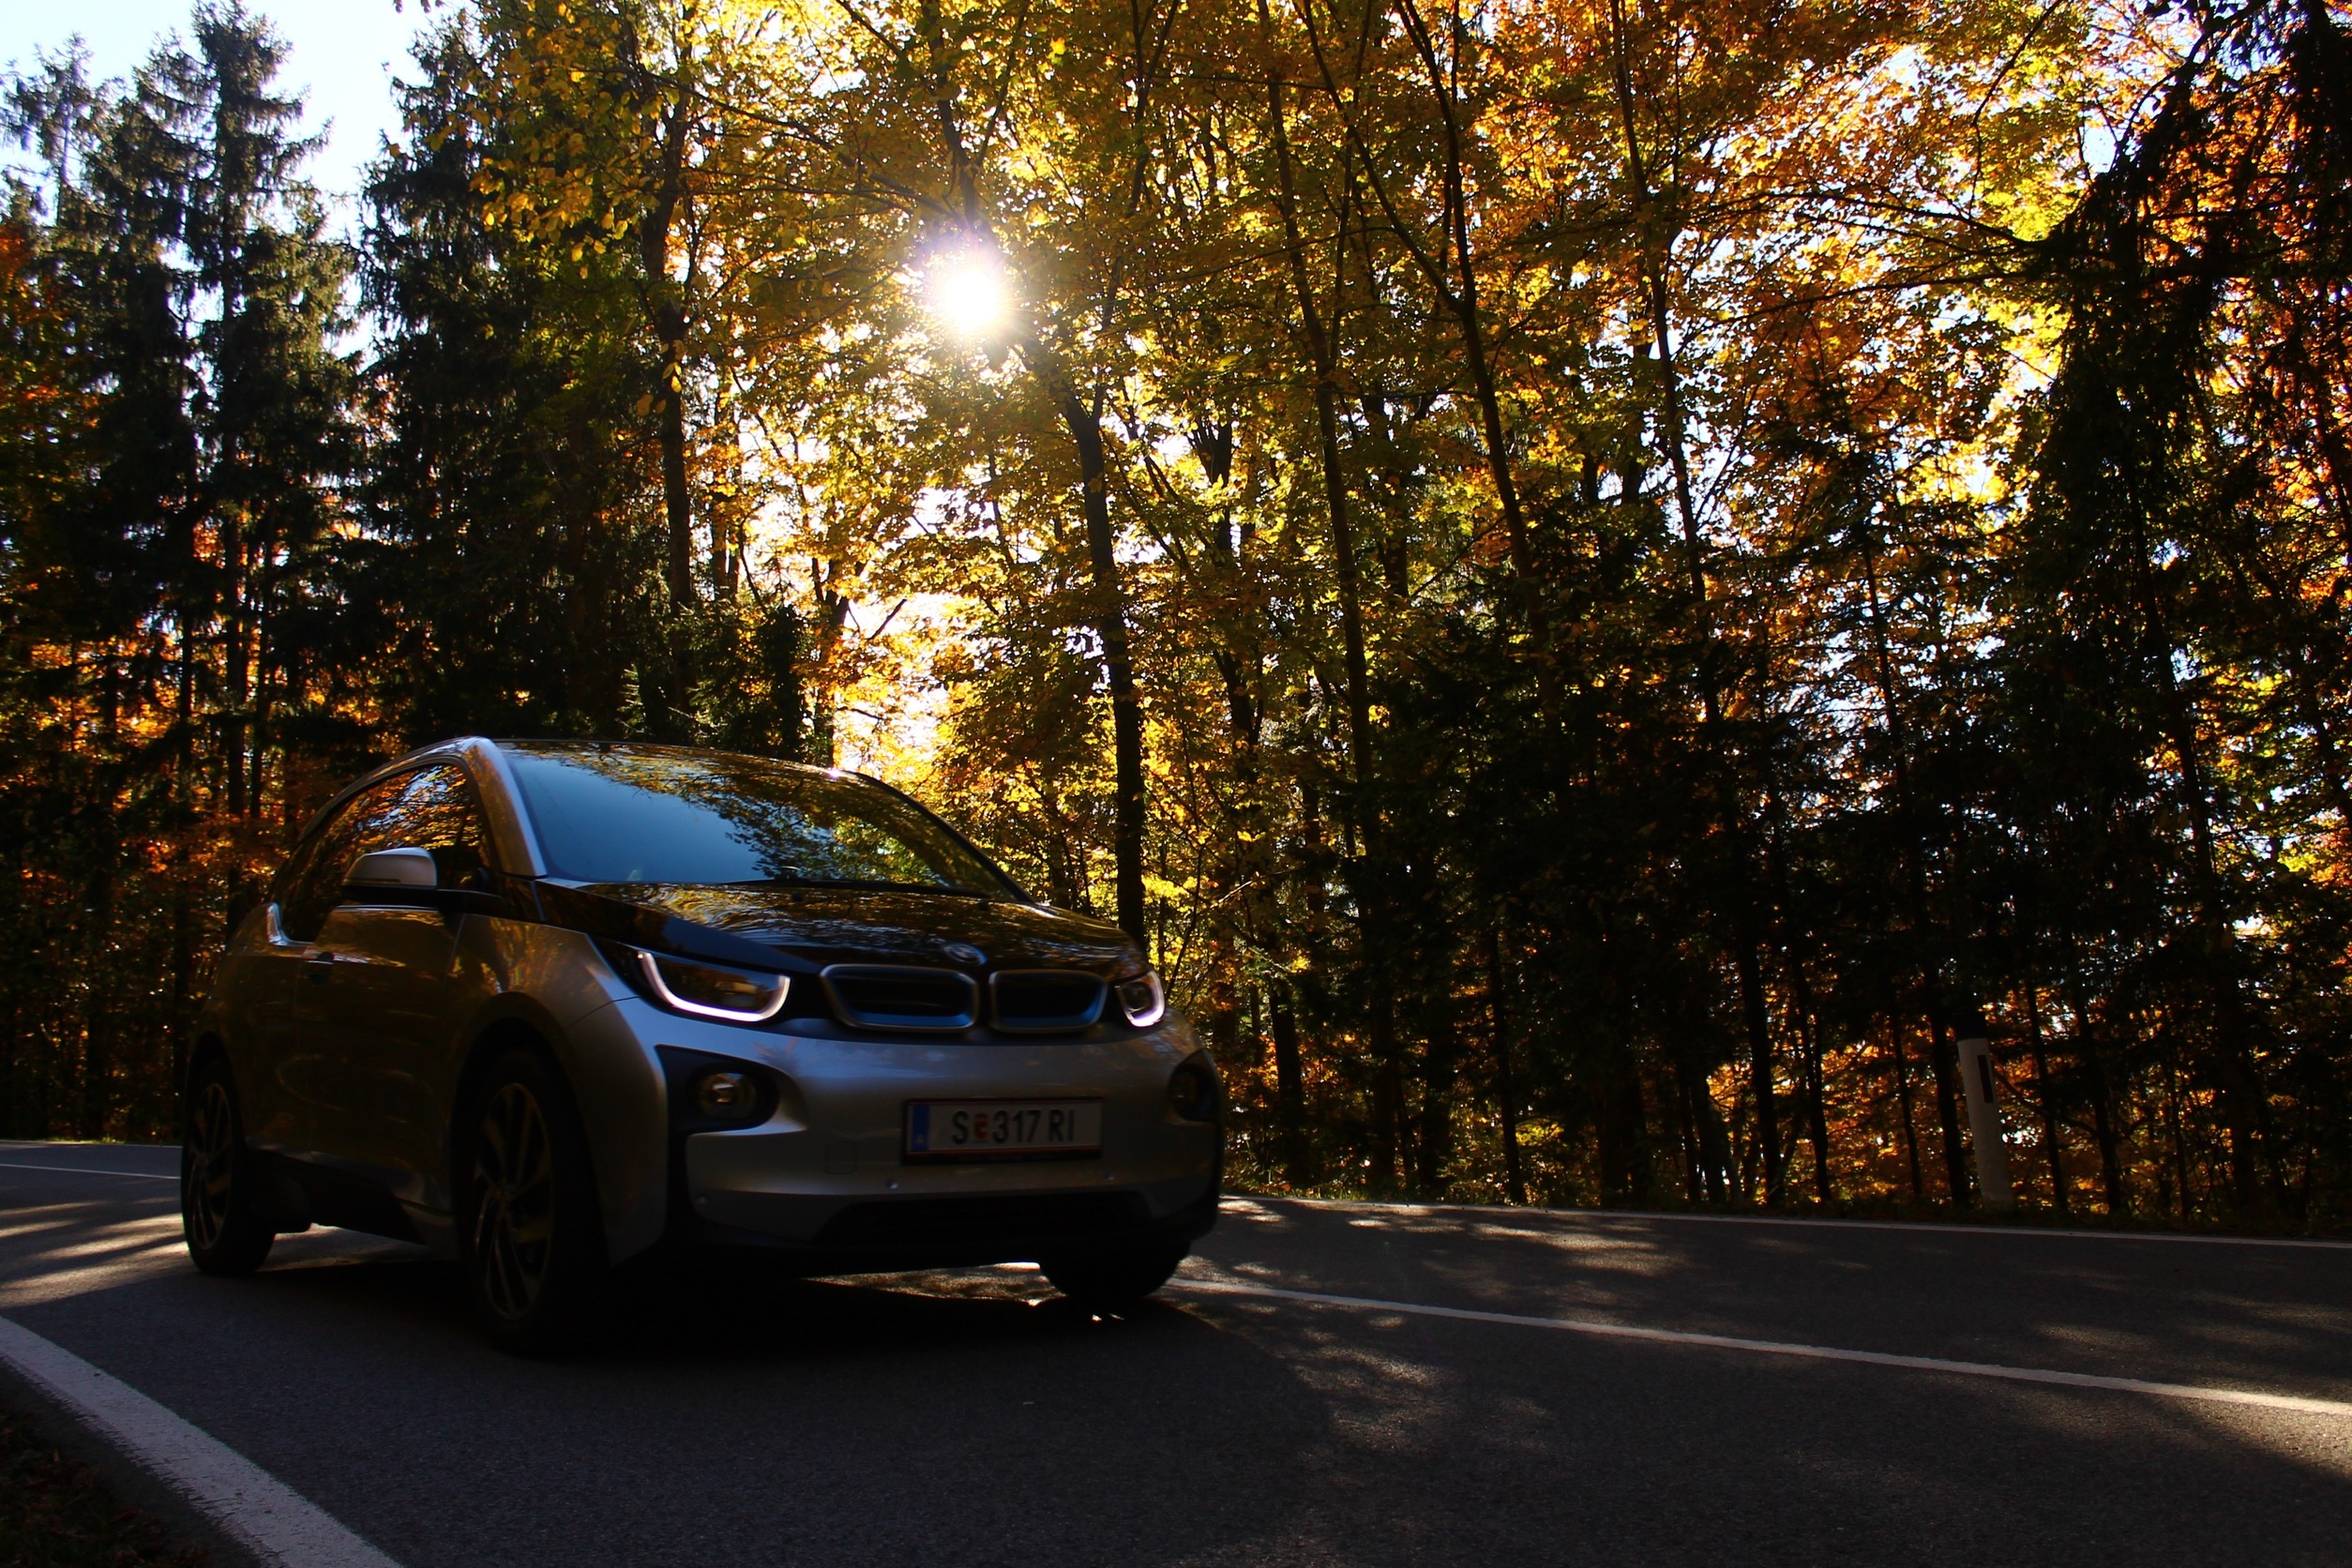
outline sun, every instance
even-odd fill
[[[1013,292],[1010,279],[999,255],[972,246],[934,253],[924,269],[923,286],[932,316],[950,335],[976,342],[1000,336],[1013,317]]]

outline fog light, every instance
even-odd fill
[[[756,1089],[747,1075],[739,1072],[720,1071],[709,1074],[701,1078],[698,1087],[697,1103],[701,1115],[714,1120],[736,1120],[748,1114],[754,1109],[757,1100]]]
[[[1179,1116],[1188,1120],[1214,1121],[1216,1110],[1216,1082],[1214,1073],[1199,1060],[1188,1060],[1177,1067],[1168,1083],[1169,1108]]]

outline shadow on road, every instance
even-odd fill
[[[81,1229],[62,1210],[19,1213],[21,1262],[91,1275],[10,1315],[131,1381],[283,1478],[414,1568],[486,1564],[1280,1564],[2230,1563],[2338,1565],[2352,1499],[2352,1423],[1859,1366],[1222,1297],[1174,1297],[1099,1320],[1018,1269],[799,1282],[696,1271],[633,1279],[592,1348],[550,1362],[501,1356],[474,1331],[456,1270],[418,1251],[335,1231],[291,1238],[256,1279],[215,1281],[162,1256],[168,1214]],[[2194,1252],[1986,1255],[1968,1238],[1673,1229],[1639,1220],[1587,1226],[1530,1216],[1364,1224],[1366,1215],[1274,1204],[1217,1232],[1203,1251],[1228,1274],[1372,1296],[1695,1326],[1933,1352],[1980,1337],[2009,1356],[2095,1329],[2127,1350],[2152,1343],[2191,1360],[2199,1334],[2281,1376],[2336,1345],[2335,1260],[2290,1265]]]
[[[2299,1250],[1998,1230],[1942,1231],[1862,1225],[1806,1227],[1697,1222],[1666,1216],[1456,1209],[1418,1210],[1238,1199],[1202,1250],[1233,1278],[1299,1289],[1549,1317],[1586,1318],[1691,1332],[2192,1383],[2220,1383],[2352,1400],[2352,1249]]]
[[[985,1349],[1190,1322],[1181,1307],[1154,1298],[1116,1316],[1096,1315],[1059,1296],[1033,1266],[805,1279],[751,1265],[687,1262],[621,1272],[580,1346],[548,1364],[614,1368],[801,1362]],[[458,1266],[415,1249],[368,1240],[372,1256],[297,1258],[264,1268],[249,1288],[293,1304],[300,1298],[336,1314],[396,1320],[409,1329],[477,1339]]]
[[[311,1495],[412,1566],[490,1562],[1150,1563],[1260,1560],[1270,1538],[1318,1532],[1291,1516],[1307,1505],[1299,1459],[1330,1449],[1331,1404],[1274,1347],[1166,1301],[1100,1319],[1054,1295],[1036,1272],[1003,1270],[803,1281],[697,1271],[628,1280],[600,1334],[580,1353],[541,1362],[498,1355],[472,1329],[456,1269],[419,1254],[273,1267],[248,1282],[200,1281],[172,1293],[209,1312],[232,1309],[267,1360],[283,1422],[251,1421],[249,1394],[204,1423],[268,1467],[273,1458]],[[386,1461],[429,1472],[387,1485]]]

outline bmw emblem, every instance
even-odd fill
[[[942,950],[945,957],[963,965],[976,967],[986,963],[987,956],[983,951],[968,943],[953,942],[945,945]]]

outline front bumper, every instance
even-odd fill
[[[668,1047],[741,1059],[770,1070],[783,1089],[773,1115],[749,1129],[670,1135],[663,1243],[754,1247],[804,1273],[852,1273],[1034,1259],[1061,1251],[1194,1239],[1214,1225],[1221,1164],[1221,1129],[1214,1123],[1186,1120],[1169,1108],[1168,1078],[1199,1048],[1188,1024],[1173,1015],[1153,1031],[982,1043],[918,1038],[880,1039],[820,1026],[811,1033],[748,1029],[680,1018],[635,999],[615,1004],[643,1051]],[[955,1164],[906,1163],[901,1155],[906,1102],[914,1099],[1101,1099],[1103,1149],[1099,1156]]]

